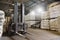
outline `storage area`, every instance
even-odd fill
[[[60,40],[60,0],[0,0],[0,40]]]

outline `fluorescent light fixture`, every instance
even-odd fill
[[[44,15],[45,12],[43,7],[39,6],[35,8],[35,11],[36,15],[40,15],[40,16]]]
[[[41,8],[38,8],[34,11],[38,13],[43,13],[44,11],[44,9],[40,7]]]
[[[34,16],[38,15],[40,16],[44,15],[45,11],[43,6],[37,5],[37,6],[31,9],[30,11],[30,15],[36,15]]]

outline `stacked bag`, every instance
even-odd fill
[[[5,19],[5,15],[3,10],[2,12],[0,9],[0,38],[2,35],[3,31],[3,27]]]
[[[60,6],[59,2],[55,2],[53,3],[49,6],[49,10],[48,10],[50,14],[50,18],[54,18],[55,19],[51,19],[50,22],[50,26],[51,30],[55,30],[60,31]]]

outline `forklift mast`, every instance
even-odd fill
[[[20,31],[20,32],[26,32],[26,27],[25,27],[25,20],[24,20],[25,18],[24,18],[24,13],[25,13],[25,6],[24,6],[24,3],[21,3],[20,7],[21,7],[20,13],[18,12],[18,2],[15,0],[15,2],[14,2],[14,24],[15,24],[15,32],[17,33],[18,32]],[[19,15],[20,14],[20,15]]]

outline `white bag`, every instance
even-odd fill
[[[2,36],[3,30],[3,26],[5,19],[4,15],[5,17],[5,15],[4,11],[1,11],[0,9],[0,38]]]

